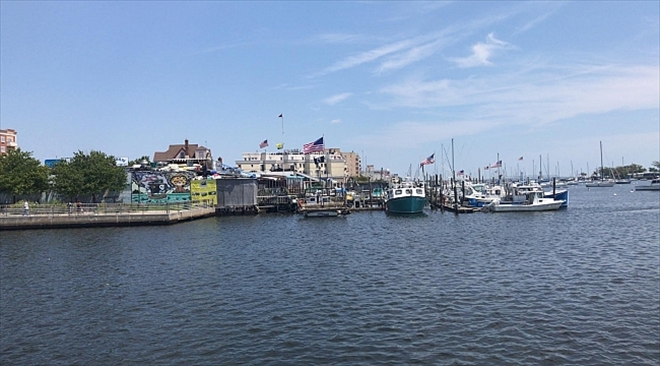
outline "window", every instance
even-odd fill
[[[0,153],[4,153],[6,152],[5,148],[6,150],[5,146],[1,146],[0,149]]]
[[[5,136],[0,136],[0,142],[5,142]]]

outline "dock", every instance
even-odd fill
[[[470,213],[481,212],[483,208],[470,206],[458,205],[457,208],[454,204],[446,203],[441,204],[436,202],[431,202],[431,208],[436,210],[439,209],[443,211],[447,211],[452,212],[458,214]]]
[[[32,210],[29,216],[23,216],[21,212],[6,211],[0,214],[0,230],[46,229],[63,228],[106,227],[133,226],[158,225],[169,225],[216,215],[215,208],[211,206],[193,206],[179,207],[175,209],[168,206],[137,209],[134,205],[131,209],[107,209],[89,210],[81,212],[63,212],[59,210],[46,210],[42,209]]]

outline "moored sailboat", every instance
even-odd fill
[[[614,185],[615,184],[613,180],[605,180],[603,179],[604,173],[603,161],[602,152],[602,140],[600,143],[600,153],[601,167],[599,177],[600,175],[600,180],[596,181],[593,181],[585,184],[586,187],[613,187]]]

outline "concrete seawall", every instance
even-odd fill
[[[152,225],[168,225],[177,223],[206,217],[215,216],[215,208],[211,207],[196,207],[185,210],[158,210],[139,212],[95,213],[69,214],[37,214],[28,216],[14,215],[0,215],[0,230],[46,229],[59,228],[100,227],[127,226]]]

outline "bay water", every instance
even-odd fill
[[[305,218],[295,215],[265,214],[256,216],[214,217],[170,226],[14,231],[0,232],[0,365],[344,365],[389,364],[511,365],[600,364],[660,365],[660,193],[633,191],[631,184],[608,188],[571,187],[570,208],[561,211],[537,213],[478,213],[457,215],[430,210],[419,216],[390,216],[383,212],[357,212],[342,218]]]

